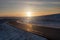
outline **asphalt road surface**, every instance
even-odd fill
[[[36,25],[28,24],[19,23],[15,21],[13,22],[9,22],[7,23],[19,29],[21,29],[25,31],[30,32],[39,36],[41,36],[46,38],[50,40],[60,40],[60,29],[49,28],[49,27],[37,26]]]

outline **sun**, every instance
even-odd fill
[[[26,14],[27,17],[31,17],[32,15],[33,14],[29,11],[27,11]]]

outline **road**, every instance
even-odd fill
[[[19,23],[15,21],[13,22],[9,22],[7,23],[19,29],[21,29],[25,31],[30,32],[34,34],[48,38],[50,40],[60,40],[60,29],[48,28],[46,27],[33,25],[28,23],[28,24]]]

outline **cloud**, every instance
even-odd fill
[[[35,9],[39,10],[37,9],[41,10],[47,8],[45,9],[50,8],[60,8],[60,0],[26,0],[28,1],[24,0],[0,0],[0,10],[3,10],[1,9],[5,10],[9,10],[10,8],[10,10],[14,9],[15,10],[19,9],[20,10],[24,7],[28,6],[32,6],[36,8]]]
[[[60,2],[60,0],[30,0],[33,1],[39,1],[50,2]]]
[[[29,2],[25,2],[23,3],[30,4],[34,4],[38,5],[43,4],[60,4],[60,2],[48,2],[36,1],[29,1],[31,2],[27,1]]]

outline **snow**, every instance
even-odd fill
[[[35,35],[31,33],[21,30],[18,29],[7,24],[8,23],[2,23],[4,24],[0,24],[0,40],[47,40],[47,39],[40,36]]]

